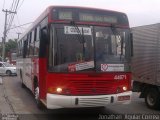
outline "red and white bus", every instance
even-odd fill
[[[105,106],[108,104],[126,104],[131,102],[131,69],[132,43],[131,35],[127,16],[124,13],[106,10],[82,7],[56,6],[49,6],[42,14],[18,41],[18,52],[17,67],[18,75],[21,79],[22,87],[26,86],[33,92],[38,106],[42,105],[42,103],[49,109],[69,108],[78,107],[98,107]]]

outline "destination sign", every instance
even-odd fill
[[[84,13],[80,13],[79,16],[80,21],[84,21],[97,22],[104,22],[113,23],[117,23],[117,18],[114,16],[107,16],[95,14]]]
[[[59,14],[59,19],[72,20],[72,12],[70,11],[60,11]]]
[[[68,26],[64,26],[64,34],[78,34],[89,35],[93,34],[91,32],[91,28],[89,27],[82,27]]]
[[[53,10],[52,19],[55,20],[60,20],[62,22],[61,20],[66,21],[83,22],[83,24],[87,24],[84,22],[91,22],[93,24],[92,22],[99,23],[107,23],[114,24],[125,25],[129,25],[127,16],[123,13],[116,12],[112,11],[102,10],[91,9],[83,8],[71,8],[67,7],[69,8],[57,7],[56,9],[56,6]]]

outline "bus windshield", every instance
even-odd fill
[[[125,70],[125,66],[129,61],[129,41],[128,43],[129,35],[129,30],[126,29],[114,28],[114,31],[111,27],[93,26],[87,26],[77,25],[77,27],[70,25],[59,25],[53,24],[55,25],[52,25],[51,33],[51,37],[49,51],[49,70],[55,72],[76,72],[91,71],[104,72],[119,71],[123,71]]]

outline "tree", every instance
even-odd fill
[[[14,50],[18,49],[17,48],[17,41],[18,40],[14,39],[15,40],[9,39],[5,46],[6,54],[11,51]]]
[[[17,47],[17,39],[11,40],[13,39],[9,39],[7,43],[6,41],[5,48],[5,56],[7,57],[9,52],[11,52],[16,51]],[[2,43],[0,46],[0,57],[1,55],[2,57]],[[1,56],[0,58],[0,62],[1,60]]]

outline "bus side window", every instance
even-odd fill
[[[24,42],[24,38],[21,42],[21,46],[20,50],[21,48],[20,52],[21,56],[23,56],[23,52]]]
[[[21,42],[22,40],[18,42],[18,47],[17,50],[18,48],[18,52],[17,56],[21,56]]]
[[[33,56],[34,50],[34,31],[31,32],[30,41],[29,54],[29,56]]]
[[[31,38],[31,34],[30,32],[27,36],[27,57],[29,57],[30,53],[30,46]]]
[[[23,50],[23,58],[26,58],[27,53],[28,41],[29,40],[25,40],[23,43],[23,47],[24,45]]]
[[[38,26],[36,30],[36,41],[39,41],[40,39],[40,26]]]
[[[47,45],[48,37],[47,27],[45,27],[41,29],[41,33],[40,42],[40,49],[39,56],[41,57],[45,57],[46,55],[47,50],[46,52]]]
[[[38,56],[39,50],[39,37],[40,27],[38,26],[35,30],[35,35],[34,42],[35,40],[34,47],[34,55],[37,56]]]
[[[22,44],[23,38],[20,42],[19,40],[19,56],[22,56]]]

